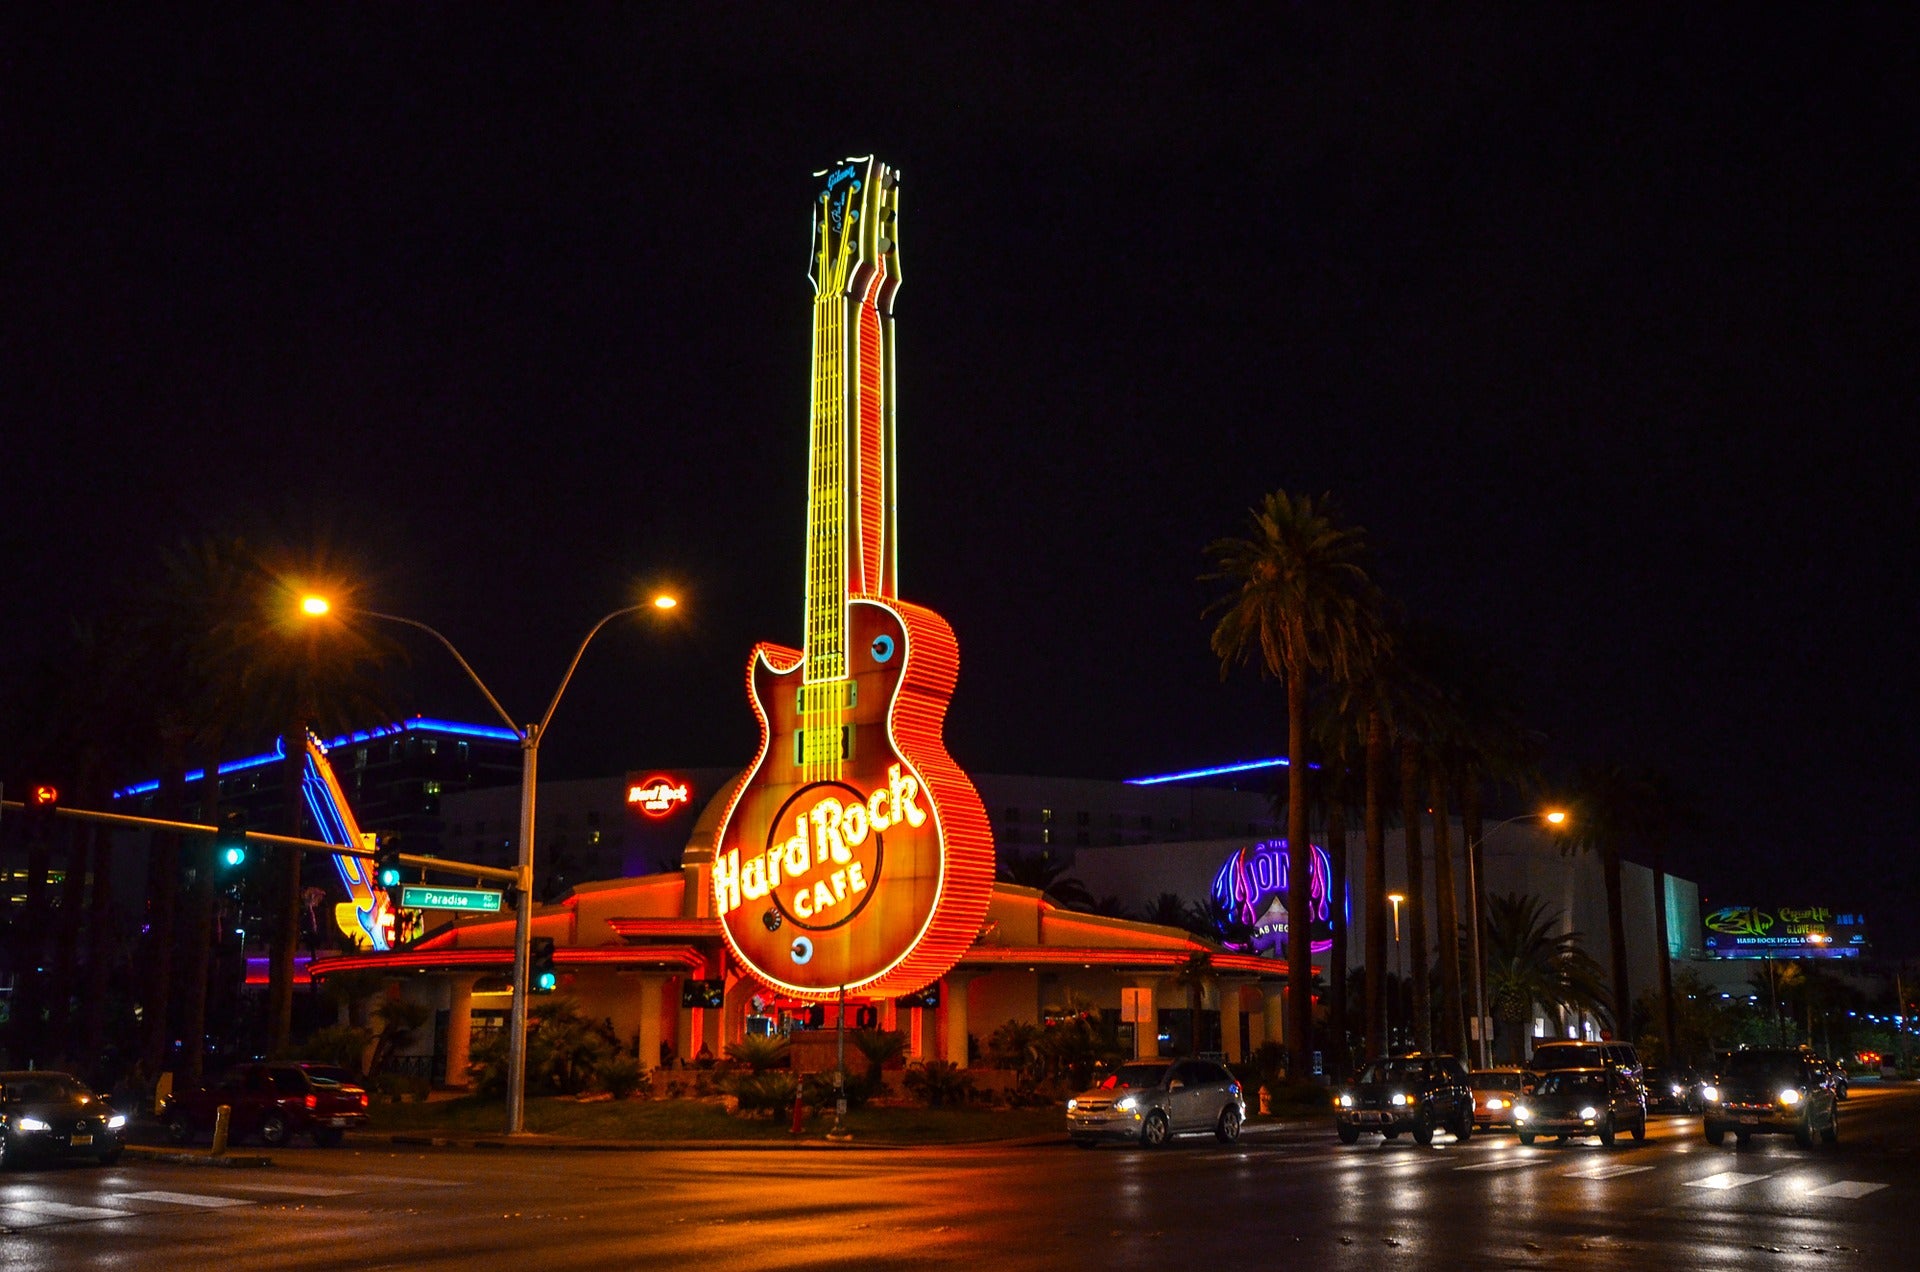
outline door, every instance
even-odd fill
[[[1170,1082],[1171,1123],[1176,1130],[1192,1130],[1204,1127],[1207,1109],[1208,1088],[1202,1068],[1197,1062],[1183,1061],[1175,1066]]]

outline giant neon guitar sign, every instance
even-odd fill
[[[762,643],[748,660],[748,691],[763,736],[756,760],[732,795],[713,844],[712,903],[733,954],[759,980],[796,996],[825,998],[844,990],[877,996],[917,990],[944,974],[970,946],[985,915],[993,877],[992,835],[975,789],[945,750],[941,729],[958,668],[957,642],[942,617],[898,598],[892,302],[899,285],[897,173],[869,156],[825,170],[813,215],[813,381],[803,650]]]

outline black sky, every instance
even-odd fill
[[[799,641],[812,171],[844,155],[877,152],[905,174],[899,344],[905,594],[952,620],[966,656],[949,735],[962,764],[987,771],[1118,777],[1280,751],[1279,698],[1243,676],[1222,685],[1206,648],[1201,551],[1267,490],[1328,491],[1380,540],[1387,583],[1416,612],[1468,631],[1507,660],[1559,767],[1597,758],[1660,766],[1696,791],[1709,823],[1678,864],[1718,897],[1758,892],[1867,907],[1885,938],[1919,897],[1911,649],[1916,68],[1912,28],[1856,12],[1624,14],[1616,7],[1518,6],[1412,19],[1294,6],[1250,24],[1205,8],[978,10],[944,21],[886,6],[506,10],[404,6],[227,9],[214,18],[10,10],[0,20],[0,435],[1,677],[16,683],[78,616],[110,608],[168,542],[235,529],[363,562],[374,602],[446,630],[519,714],[537,711],[583,630],[641,580],[673,580],[688,598],[678,635],[619,631],[591,654],[550,736],[549,772],[744,761],[755,739],[740,672],[754,640]],[[484,708],[430,649],[415,651],[420,710],[481,720]]]

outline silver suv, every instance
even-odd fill
[[[1141,1060],[1123,1065],[1091,1089],[1067,1100],[1067,1131],[1077,1147],[1092,1147],[1103,1138],[1135,1140],[1147,1147],[1160,1147],[1176,1134],[1212,1131],[1223,1144],[1236,1142],[1247,1113],[1241,1085],[1225,1067],[1209,1060]]]

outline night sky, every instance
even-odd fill
[[[1281,697],[1243,673],[1222,684],[1206,642],[1202,551],[1267,491],[1327,492],[1379,542],[1382,580],[1414,613],[1464,630],[1505,662],[1558,771],[1591,759],[1658,766],[1694,792],[1708,822],[1674,862],[1716,898],[1865,907],[1884,946],[1918,903],[1911,628],[1916,170],[1915,31],[1816,8],[1787,21],[1733,10],[1624,18],[1611,7],[1522,6],[1408,20],[1290,7],[1257,28],[1189,6],[927,19],[896,5],[525,11],[404,5],[226,9],[218,19],[10,8],[0,20],[0,562],[0,689],[18,684],[79,617],[121,604],[167,543],[232,531],[351,565],[365,603],[429,621],[452,637],[518,716],[537,715],[587,626],[646,584],[671,583],[686,602],[675,630],[617,629],[592,650],[549,735],[547,773],[746,762],[756,741],[741,674],[755,640],[800,643],[813,170],[874,151],[904,173],[899,348],[903,593],[950,618],[965,658],[948,737],[962,765],[984,771],[1116,778],[1282,752]],[[413,646],[414,709],[482,721],[486,707],[432,647]]]

